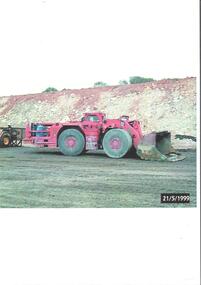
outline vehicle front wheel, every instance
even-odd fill
[[[75,129],[66,129],[68,130],[64,130],[60,135],[58,141],[58,145],[60,150],[64,155],[73,156],[79,155],[84,151],[85,145],[85,139],[83,135],[79,130]]]
[[[110,129],[105,135],[103,139],[103,148],[105,152],[109,157],[114,158],[121,158],[125,156],[131,148],[132,146],[132,139],[129,133],[126,131],[122,129]]]

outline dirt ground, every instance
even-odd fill
[[[58,208],[77,207],[81,208],[88,207],[122,207],[126,208],[131,207],[196,207],[196,151],[185,151],[186,159],[178,162],[153,162],[130,158],[116,159],[107,158],[102,152],[96,153],[90,153],[77,157],[67,157],[54,150],[42,149],[28,147],[14,148],[0,148],[0,207],[39,207]],[[160,204],[160,193],[185,193],[190,193],[191,204]]]

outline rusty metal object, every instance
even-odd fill
[[[171,145],[171,133],[166,131],[165,131],[157,133],[153,132],[144,136],[137,148],[137,154],[140,158],[144,160],[161,161],[169,161],[173,162],[185,159],[185,156],[176,151]]]
[[[7,126],[9,127],[0,127],[0,147],[18,146],[22,146],[22,141],[24,137],[24,128],[14,128],[9,125]]]

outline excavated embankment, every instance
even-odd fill
[[[107,117],[113,118],[117,118],[121,115],[129,115],[131,119],[137,119],[141,121],[143,132],[146,133],[153,131],[169,130],[173,133],[173,139],[175,135],[190,136],[196,137],[196,78],[190,77],[191,78],[162,80],[141,84],[110,86],[94,88],[80,89],[65,89],[59,92],[51,93],[45,93],[0,97],[0,126],[5,126],[9,124],[18,127],[23,127],[27,121],[65,121],[78,119],[79,120],[84,112],[100,111],[106,113]],[[173,143],[179,143],[181,147],[181,142],[188,147],[188,144],[195,147],[195,142],[190,139],[176,139]]]

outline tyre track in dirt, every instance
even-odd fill
[[[132,158],[114,159],[107,158],[101,151],[97,153],[88,153],[84,155],[76,157],[69,157],[61,155],[58,151],[45,149],[40,149],[29,147],[24,147],[20,148],[0,148],[0,207],[18,207],[22,208],[27,207],[51,207],[59,208],[76,207],[101,207],[105,208],[112,207],[122,207],[126,208],[139,207],[196,207],[196,155],[195,151],[185,151],[186,159],[177,163],[144,161]],[[160,193],[170,193],[178,193],[185,192],[190,193],[191,200],[191,204],[160,204]]]

